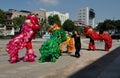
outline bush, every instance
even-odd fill
[[[0,36],[0,39],[11,39],[15,36],[9,35],[7,36]]]

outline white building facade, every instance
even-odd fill
[[[48,11],[50,12],[46,12],[46,18],[47,20],[49,16],[58,15],[60,19],[62,25],[68,18],[69,20],[69,13],[62,13],[55,11]]]
[[[95,14],[94,9],[89,8],[87,7],[83,7],[85,8],[80,8],[80,9],[77,15],[77,19],[80,20],[83,25],[88,25],[93,27],[94,29],[95,25]]]

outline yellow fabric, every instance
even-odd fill
[[[74,48],[74,46],[73,39],[67,34],[66,33],[67,39],[67,40],[61,43],[60,46],[60,51],[62,51],[62,47],[63,45],[67,45],[67,52],[70,53],[71,53]]]

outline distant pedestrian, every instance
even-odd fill
[[[74,36],[74,43],[76,51],[75,52],[75,57],[79,58],[80,57],[80,53],[79,53],[81,49],[81,38],[79,33],[77,32],[79,31],[74,31],[73,38]]]

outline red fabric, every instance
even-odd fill
[[[96,50],[95,44],[93,39],[90,38],[89,46],[89,50]]]
[[[26,50],[32,49],[32,43],[30,42],[28,42],[26,46]]]
[[[39,30],[40,28],[40,26],[38,26],[39,22],[36,16],[32,15],[28,15],[27,17],[26,15],[26,19],[30,19],[30,22],[34,25],[31,27],[35,30]]]
[[[40,26],[36,25],[34,25],[31,27],[35,30],[40,30]]]
[[[90,38],[92,38],[94,40],[99,40],[100,38],[99,34],[95,31],[94,30],[90,32],[92,33],[89,34]]]
[[[89,48],[90,49],[92,49],[90,48],[95,49],[94,42],[94,40],[104,40],[105,44],[105,51],[109,51],[109,50],[112,46],[112,39],[107,33],[103,32],[102,34],[98,34],[97,32],[93,30],[88,26],[87,25],[84,29],[84,34],[89,37],[89,38],[93,40],[92,42],[90,39]]]
[[[26,19],[30,19],[31,17],[31,15],[27,15],[26,18]]]
[[[93,30],[88,26],[87,25],[84,29],[84,31],[85,35],[93,39],[94,40],[99,40],[100,38],[99,34],[95,31]]]
[[[39,24],[37,17],[36,17],[32,15],[30,19],[33,24]]]
[[[39,24],[37,17],[33,15],[28,15],[27,14],[26,19],[30,19],[31,23],[34,24]]]
[[[105,50],[108,51],[112,46],[112,39],[108,34],[104,32],[105,33],[100,34],[101,38],[104,40],[105,44]]]

